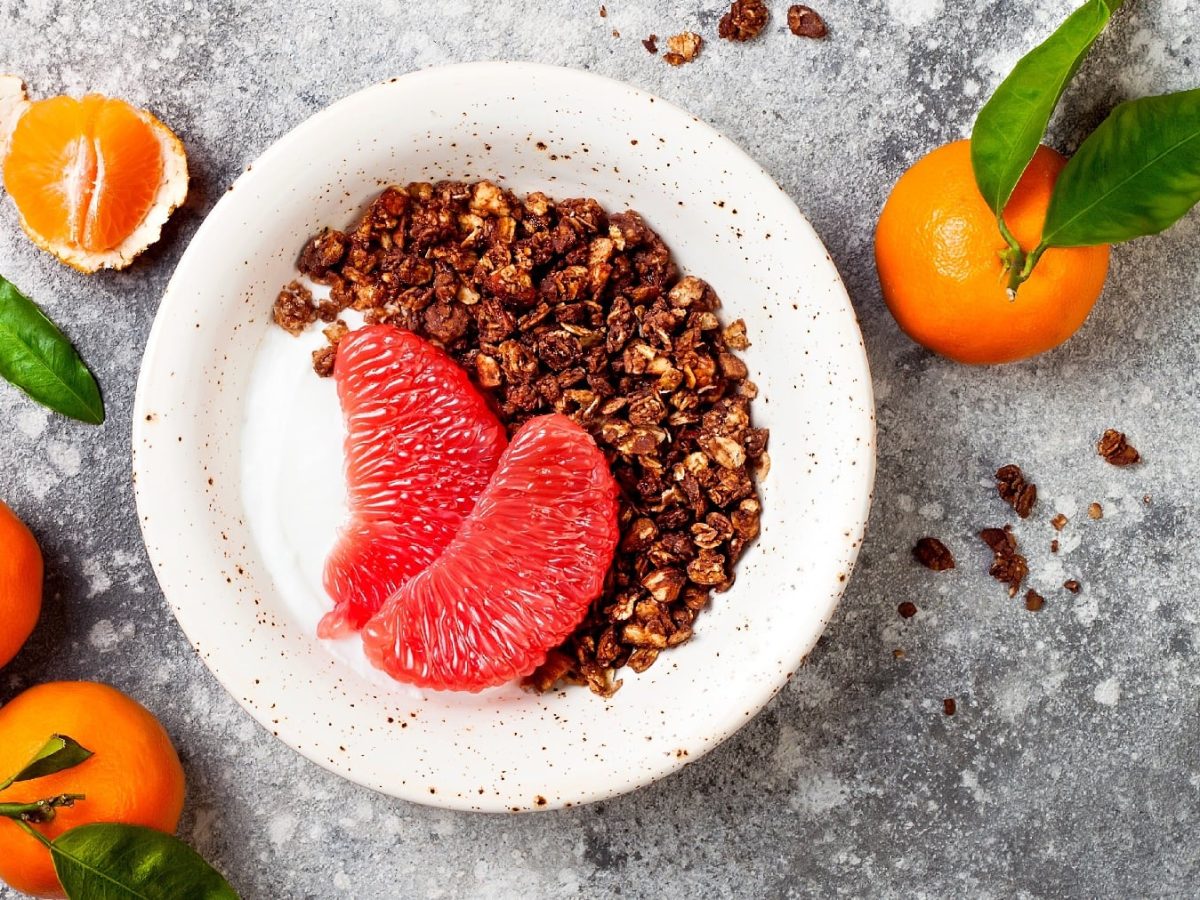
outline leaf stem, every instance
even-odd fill
[[[1001,234],[1013,252],[1017,254],[1023,254],[1019,242],[1010,230],[1002,214],[997,216],[997,221]]]
[[[1010,300],[1015,298],[1019,287],[1030,278],[1034,270],[1048,246],[1043,241],[1034,250],[1028,253],[1021,251],[1019,256],[1011,260],[1011,264],[1008,270],[1009,278],[1007,289]]]
[[[15,820],[19,823],[43,823],[51,821],[54,817],[55,810],[60,807],[72,807],[77,800],[85,799],[85,794],[77,794],[65,793],[56,796],[26,803],[0,803],[0,816]]]
[[[997,223],[1001,234],[1008,245],[1008,249],[1001,251],[1000,256],[1004,271],[1008,276],[1007,293],[1010,300],[1015,299],[1017,289],[1024,279],[1021,274],[1027,264],[1027,257],[1019,242],[1008,227],[1002,214],[997,216]]]
[[[52,841],[34,828],[22,819],[16,819],[16,824],[24,830],[28,834],[36,839],[48,848],[52,848]]]
[[[1039,262],[1043,254],[1049,249],[1049,245],[1043,240],[1028,256],[1022,274],[1022,282],[1028,279]]]
[[[999,253],[1009,280],[1006,289],[1010,300],[1015,300],[1019,287],[1028,280],[1044,253],[1049,247],[1044,239],[1033,251],[1026,253],[1008,227],[1002,215],[997,217],[999,229],[1009,247]]]

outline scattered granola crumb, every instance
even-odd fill
[[[273,306],[273,315],[275,323],[294,336],[298,335],[317,319],[317,309],[314,305],[311,292],[305,287],[294,280],[281,290]]]
[[[613,38],[619,38],[620,34],[619,30],[615,29],[613,29],[611,33]]]
[[[574,661],[558,648],[549,652],[544,664],[522,682],[523,686],[530,688],[536,692],[543,693],[550,690],[561,681],[569,678],[574,668]]]
[[[788,27],[794,36],[818,39],[823,38],[827,35],[827,27],[821,16],[813,9],[805,5],[792,5],[787,12]]]
[[[656,34],[652,34],[642,41],[643,45],[650,54],[658,54],[658,49],[657,42],[658,38]]]
[[[1070,579],[1064,582],[1063,587],[1070,592],[1076,594],[1080,593],[1082,586],[1078,580],[1074,579]]]
[[[1092,502],[1088,508],[1088,514],[1091,519],[1098,520],[1103,518],[1103,509],[1100,503],[1096,502]]]
[[[341,319],[337,319],[334,323],[323,329],[323,333],[330,345],[336,347],[342,338],[349,333],[349,329],[345,321]]]
[[[1097,444],[1097,452],[1111,465],[1122,467],[1140,462],[1140,454],[1133,446],[1128,443],[1126,435],[1114,429],[1107,429]]]
[[[316,374],[320,377],[324,378],[332,376],[336,359],[336,348],[333,346],[326,346],[312,351],[313,368]]]
[[[342,262],[350,246],[350,242],[347,235],[337,230],[326,228],[311,238],[302,250],[298,262],[298,267],[301,272],[321,284],[329,283],[329,271]]]
[[[1150,505],[1152,501],[1151,500],[1151,496],[1147,494],[1143,496],[1142,501],[1145,505]]]
[[[719,20],[718,33],[721,38],[738,42],[748,41],[758,36],[765,26],[769,18],[769,11],[763,0],[734,0],[728,12]]]
[[[950,551],[939,539],[932,537],[922,537],[916,543],[913,549],[914,556],[920,564],[934,571],[943,571],[955,568],[955,561]]]
[[[1030,588],[1025,595],[1025,605],[1027,610],[1035,612],[1042,609],[1045,602],[1044,597],[1034,590]]]
[[[601,18],[607,18],[607,10],[605,5],[601,5],[599,9],[599,14]]]
[[[1061,513],[1057,513],[1050,521],[1055,530],[1061,532],[1069,522],[1069,519]]]
[[[1015,540],[1011,535],[1010,529],[992,528],[987,528],[979,531],[979,537],[995,553],[1005,552],[1005,548],[1015,549]]]
[[[897,611],[903,619],[910,619],[919,611],[916,605],[910,601],[904,601],[898,605]]]
[[[896,648],[892,651],[894,659],[902,659],[906,657],[906,652],[901,648]]]
[[[1057,554],[1059,552],[1060,546],[1058,539],[1052,539],[1050,543],[1050,549],[1051,553]]]
[[[1002,467],[995,473],[998,495],[1011,506],[1020,518],[1028,518],[1036,502],[1037,496],[1036,484],[1027,482],[1019,466],[1010,464]]]
[[[945,698],[943,701],[943,711],[945,716],[953,716],[956,712],[956,700],[953,698]]]
[[[1017,552],[1017,541],[1008,525],[1003,528],[988,528],[981,531],[979,537],[993,550],[993,561],[988,573],[995,579],[1009,586],[1009,597],[1015,597],[1024,578],[1029,574],[1027,559]]]
[[[698,55],[703,44],[703,38],[695,32],[684,32],[667,39],[668,52],[662,57],[667,63],[673,66],[679,66],[693,61]]]

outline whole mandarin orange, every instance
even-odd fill
[[[1109,246],[1047,250],[1028,279],[1011,298],[1007,290],[1008,277],[1001,255],[1007,248],[995,218],[976,187],[967,139],[943,145],[916,162],[896,183],[882,211],[876,231],[875,254],[884,299],[900,327],[920,345],[957,361],[975,364],[1003,363],[1030,357],[1061,344],[1081,326],[1101,292],[1108,269]],[[1004,210],[1005,223],[1027,253],[1039,244],[1052,189],[1067,160],[1044,145],[1038,149]]]
[[[22,769],[54,733],[69,736],[95,754],[74,768],[33,780],[16,783],[0,793],[0,802],[31,802],[64,793],[85,794],[73,807],[59,809],[51,823],[34,826],[50,839],[74,827],[93,822],[113,822],[141,825],[173,833],[183,807],[185,785],[183,769],[169,737],[155,717],[137,702],[109,685],[89,682],[52,682],[28,689],[0,709],[0,781]],[[0,817],[0,878],[15,889],[39,897],[65,897],[47,849],[12,820]]]
[[[30,635],[40,614],[43,584],[43,560],[38,544],[29,530],[4,502],[0,500],[0,669],[16,655]]]

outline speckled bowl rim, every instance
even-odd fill
[[[755,192],[778,192],[795,213],[790,225],[819,248],[824,259],[822,275],[838,293],[836,315],[844,317],[858,342],[840,362],[848,366],[861,408],[853,420],[854,460],[839,473],[851,479],[854,502],[845,521],[855,525],[845,530],[837,584],[829,586],[819,614],[820,625],[794,643],[791,664],[725,715],[697,752],[647,759],[645,767],[577,791],[574,796],[501,803],[445,794],[431,796],[419,787],[395,788],[314,751],[286,727],[272,722],[264,707],[248,700],[247,675],[211,645],[200,646],[196,634],[204,629],[203,617],[187,593],[195,577],[156,537],[170,537],[165,527],[178,512],[161,498],[150,497],[144,485],[165,483],[150,477],[156,464],[166,464],[155,427],[157,413],[151,406],[150,376],[161,370],[172,349],[166,342],[164,316],[174,314],[175,277],[167,288],[145,350],[133,411],[133,477],[140,524],[147,549],[165,596],[184,631],[213,675],[249,714],[288,745],[322,767],[366,787],[419,803],[453,809],[513,812],[555,808],[603,800],[650,784],[697,760],[741,728],[774,697],[813,648],[841,598],[865,534],[874,481],[876,458],[874,408],[868,364],[855,314],[843,284],[816,231],[764,169],[728,138],[677,106],[624,83],[579,70],[516,62],[479,62],[421,70],[365,88],[320,111],[274,142],[233,185],[238,187],[323,130],[325,122],[335,120],[342,109],[403,82],[406,88],[466,70],[475,78],[510,78],[523,71],[602,91],[608,96],[622,94],[627,102],[657,101],[659,114],[685,122],[737,161]],[[193,237],[193,245],[207,232],[229,195],[220,199]],[[187,535],[186,523],[176,522],[176,536]],[[697,692],[697,702],[704,703],[703,692]],[[186,253],[176,272],[183,269]]]

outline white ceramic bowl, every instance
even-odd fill
[[[874,473],[873,405],[867,365],[851,304],[822,243],[785,193],[736,146],[687,112],[626,85],[581,72],[521,63],[482,63],[425,70],[361,91],[310,118],[267,150],[216,205],[179,263],[153,327],[139,380],[134,423],[134,468],[141,525],[160,583],[183,628],[214,675],[263,726],[316,763],[364,785],[412,801],[464,809],[507,811],[552,808],[601,799],[644,785],[702,756],[746,722],[778,691],[815,643],[845,587],[862,538]],[[422,691],[390,682],[364,665],[352,641],[327,646],[313,636],[321,610],[320,564],[341,516],[340,421],[332,385],[310,374],[307,341],[290,339],[269,323],[278,287],[295,277],[295,260],[305,238],[325,224],[345,227],[386,182],[487,177],[522,193],[540,189],[555,197],[594,196],[611,211],[634,207],[663,235],[683,270],[707,278],[724,301],[726,318],[745,317],[754,347],[744,356],[761,391],[753,415],[771,430],[771,473],[763,485],[763,535],[739,565],[736,585],[699,617],[694,640],[665,654],[642,676],[623,671],[624,687],[608,701],[574,688],[539,697],[511,685],[474,696]]]

